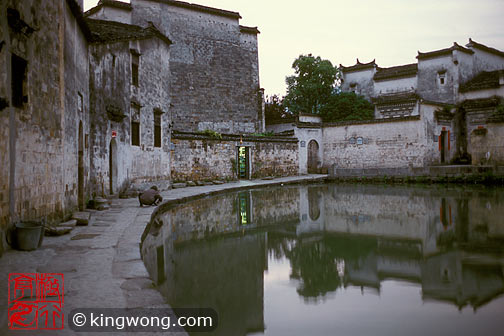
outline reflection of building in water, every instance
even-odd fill
[[[265,233],[244,235],[233,235],[223,238],[177,243],[166,248],[170,250],[170,255],[165,255],[162,247],[153,248],[144,250],[144,260],[151,275],[161,281],[158,287],[172,307],[182,308],[209,307],[214,309],[218,312],[219,320],[219,326],[214,335],[226,335],[235,336],[246,335],[250,332],[264,330],[263,294],[263,272],[267,268],[266,237]],[[167,240],[164,245],[169,245],[174,243]]]
[[[291,265],[291,278],[298,280],[297,292],[305,299],[317,299],[347,286],[358,286],[380,292],[382,280],[391,279],[408,281],[422,286],[422,298],[451,302],[458,307],[470,305],[476,308],[504,293],[504,259],[492,259],[485,251],[489,249],[504,255],[504,223],[499,219],[504,210],[495,194],[481,194],[477,191],[443,190],[428,188],[368,186],[322,185],[259,190],[228,194],[188,203],[159,215],[155,220],[163,222],[161,227],[152,226],[142,250],[143,258],[151,274],[172,306],[198,306],[207,305],[216,309],[222,321],[224,335],[244,335],[247,331],[263,329],[263,272],[267,267],[267,251],[275,258],[287,258]]]

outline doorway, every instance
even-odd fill
[[[312,174],[314,173],[318,173],[318,163],[319,159],[318,157],[319,145],[316,140],[311,140],[308,145],[308,173]]]
[[[84,195],[84,153],[83,134],[83,130],[82,121],[79,122],[78,141],[78,204],[79,210],[83,211],[85,206]]]
[[[250,171],[249,166],[250,160],[249,155],[249,147],[240,146],[239,148],[238,146],[238,161],[237,159],[238,165],[238,178],[241,179],[249,179],[250,177]]]
[[[117,146],[115,139],[110,140],[109,151],[109,175],[110,193],[111,195],[115,193],[117,188],[116,186],[117,184]]]
[[[441,163],[445,163],[447,158],[447,150],[449,145],[448,142],[449,133],[450,132],[442,130],[441,133],[439,140],[440,143],[439,143],[441,158]]]

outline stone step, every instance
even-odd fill
[[[60,236],[71,232],[73,228],[74,227],[70,227],[59,226],[55,227],[46,227],[45,230],[45,235],[48,236]]]
[[[214,179],[213,184],[217,185],[221,185],[225,183],[223,181],[215,180]]]
[[[75,227],[77,224],[77,220],[75,219],[71,219],[71,220],[64,222],[58,224],[57,226],[62,227]]]
[[[97,206],[95,206],[95,210],[96,209],[100,211],[102,211],[110,209],[110,206],[107,204],[100,204]]]
[[[90,214],[89,212],[77,212],[73,214],[72,219],[74,219],[77,221],[77,225],[87,225],[89,224]]]
[[[186,183],[174,183],[172,186],[173,189],[184,188],[187,186]]]
[[[187,186],[192,187],[196,186],[196,183],[192,181],[188,181],[187,184]]]

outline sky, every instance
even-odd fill
[[[342,64],[346,66],[355,64],[358,57],[360,62],[368,62],[374,59],[380,67],[385,67],[412,63],[416,62],[417,51],[425,52],[450,47],[455,41],[461,45],[467,44],[470,37],[475,41],[504,51],[504,0],[321,0],[302,1],[294,0],[195,0],[191,2],[207,6],[239,12],[242,17],[240,24],[253,27],[257,26],[259,30],[259,51],[260,83],[267,95],[276,94],[284,95],[286,90],[285,77],[293,74],[292,63],[300,55],[312,54],[331,61],[333,65]],[[85,11],[97,4],[97,0],[84,0]]]

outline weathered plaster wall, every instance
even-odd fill
[[[250,157],[250,172],[252,179],[266,176],[289,176],[298,174],[298,156],[297,149],[298,145],[296,140],[274,141],[276,140],[254,141],[247,139],[240,144],[239,139],[225,139],[221,140],[196,136],[173,137],[172,166],[172,179],[178,181],[195,181],[219,179],[236,179],[237,146],[249,147]]]
[[[89,138],[90,123],[89,116],[89,74],[88,43],[67,5],[65,14],[64,80],[65,86],[64,93],[65,97],[64,120],[64,153],[63,166],[64,202],[65,214],[78,209],[79,177],[79,150],[82,150],[82,171],[83,175],[81,209],[85,207],[85,200],[90,197],[87,189],[89,178],[89,151],[86,145],[86,137]],[[78,134],[82,126],[82,134]]]
[[[374,96],[374,82],[373,77],[377,70],[373,68],[360,71],[356,71],[344,73],[343,75],[342,92],[350,92],[351,90],[350,84],[357,84],[355,93],[361,95],[365,97],[369,100]]]
[[[129,10],[107,6],[103,6],[103,7],[93,14],[88,16],[90,18],[102,20],[115,21],[124,23],[131,24],[131,11]]]
[[[261,130],[261,107],[258,65],[257,43],[254,37],[240,32],[238,18],[224,16],[183,8],[159,1],[132,0],[131,4],[133,8],[132,17],[133,24],[144,26],[150,21],[174,41],[170,63],[174,129],[184,131],[193,131],[211,129],[224,133],[251,133]]]
[[[294,130],[294,138],[298,138],[299,168],[299,174],[307,174],[308,170],[307,166],[308,162],[308,144],[313,140],[317,142],[319,146],[318,156],[319,168],[324,165],[323,138],[323,130],[322,126],[303,127],[299,127],[294,123],[285,123],[281,124],[275,124],[267,125],[267,131],[277,133]],[[316,117],[303,118],[305,121],[310,120],[320,122],[320,118]]]
[[[476,165],[481,164],[485,164],[504,165],[504,125],[501,123],[492,123],[486,125],[484,129],[487,131],[484,134],[478,133],[477,128],[473,126],[468,129],[469,140],[468,143],[468,153],[471,154],[472,160],[472,164]]]
[[[87,46],[85,38],[69,6],[69,1],[3,1],[0,6],[1,24],[0,38],[3,43],[0,51],[1,81],[0,97],[6,97],[10,105],[0,112],[1,123],[0,134],[3,139],[0,150],[2,158],[0,188],[0,232],[4,231],[11,222],[46,219],[50,223],[63,218],[77,206],[72,187],[76,179],[77,167],[74,166],[76,154],[76,108],[77,92],[81,92],[83,104],[88,104],[89,100],[87,88]],[[22,101],[14,105],[10,78],[23,78]],[[12,54],[26,61],[26,70],[14,76],[12,72]],[[7,18],[8,8],[19,13],[19,21],[10,25]]]
[[[457,82],[458,78],[458,71],[456,67],[453,63],[451,54],[435,58],[423,59],[418,59],[418,91],[422,98],[431,101],[447,103],[455,103],[456,99],[454,95],[454,86]],[[441,85],[438,79],[438,72],[445,71],[446,75],[445,80],[445,84]]]
[[[110,194],[110,147],[113,143],[113,175],[117,176],[112,181],[112,194],[126,187],[132,182],[151,181],[170,178],[170,157],[169,153],[170,135],[170,84],[169,47],[162,41],[156,38],[146,40],[92,45],[90,49],[91,68],[90,72],[91,108],[92,127],[91,134],[91,180],[93,194]],[[131,140],[132,102],[140,107],[140,146],[133,146]],[[131,85],[131,48],[140,52],[139,79],[139,86]],[[161,109],[161,147],[154,147],[154,109]],[[112,107],[125,117],[120,121],[112,121],[106,111]],[[112,139],[112,131],[116,131],[117,137]]]
[[[326,126],[323,131],[324,153],[324,165],[330,168],[334,163],[337,168],[389,168],[413,166],[420,167],[424,165],[426,148],[427,144],[422,120],[409,120],[390,122],[357,124],[344,126]],[[358,144],[358,138],[362,138],[362,144]]]
[[[490,71],[503,69],[504,57],[489,53],[481,50],[477,48],[471,48],[474,52],[474,75],[475,75],[482,71]]]
[[[10,86],[6,84],[11,83],[10,76],[10,55],[9,50],[10,44],[9,29],[5,15],[6,11],[6,2],[0,2],[0,42],[2,45],[0,48],[0,98],[3,103],[0,109],[0,162],[3,164],[0,164],[0,257],[6,246],[6,242],[4,236],[4,231],[9,222],[9,201],[10,163],[10,151],[9,146],[10,132],[9,121],[12,109],[8,107],[11,100]]]
[[[417,77],[398,78],[390,79],[386,80],[374,81],[374,96],[378,96],[383,94],[387,94],[399,92],[408,92],[415,91],[417,87]]]

